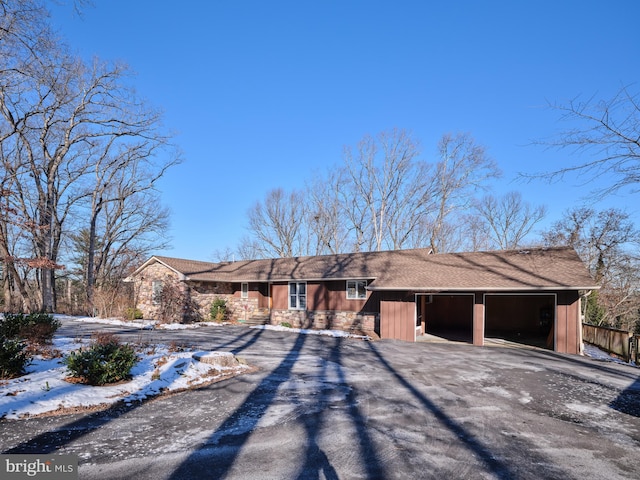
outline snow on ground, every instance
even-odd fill
[[[627,365],[634,365],[634,362],[628,363],[623,360],[613,356],[606,352],[598,348],[597,346],[586,343],[584,343],[584,355],[592,358],[598,360],[612,362]]]
[[[196,360],[215,356],[220,352],[207,352],[188,350],[178,351],[166,345],[145,345],[136,347],[139,360],[131,371],[132,380],[108,386],[91,386],[65,381],[68,374],[66,367],[62,362],[63,357],[72,351],[88,345],[89,341],[56,336],[51,349],[59,351],[62,356],[50,359],[37,355],[26,369],[26,374],[18,378],[0,381],[0,417],[12,419],[77,408],[89,408],[113,404],[120,401],[130,403],[168,392],[182,390],[247,371],[250,367],[242,364],[235,367],[224,367]],[[141,329],[181,329],[221,326],[221,323],[203,322],[185,325],[161,324],[150,320],[129,322],[116,319],[101,319],[89,317],[56,316],[61,319],[124,326],[136,326]],[[370,337],[351,335],[343,331],[329,330],[319,331],[273,326],[251,327],[295,332],[303,334],[319,334],[340,337],[348,336],[365,339]]]

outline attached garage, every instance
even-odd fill
[[[393,311],[390,305],[380,312],[381,338],[406,338],[406,333],[413,325],[416,340],[423,333],[484,346],[485,339],[494,337],[550,349],[565,353],[581,353],[580,327],[581,323],[580,308],[581,297],[591,291],[598,288],[574,250],[569,248],[538,248],[524,250],[439,254],[422,257],[413,267],[389,268],[371,283],[369,289],[385,291],[389,296],[392,291],[413,293],[415,297],[415,311],[401,319],[397,313],[393,315],[393,328],[387,327],[392,318],[385,313]],[[395,337],[397,331],[403,331],[402,337]]]

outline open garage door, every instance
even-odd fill
[[[434,294],[432,295],[417,295],[416,301],[418,312],[417,318],[424,333],[444,338],[448,340],[469,342],[473,342],[473,321],[474,295],[464,294]]]
[[[556,307],[556,296],[547,294],[515,294],[511,295],[505,294],[486,294],[485,299],[485,338],[497,338],[539,347],[553,349],[553,330]]]

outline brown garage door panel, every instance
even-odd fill
[[[413,342],[415,341],[415,302],[399,301],[381,301],[380,307],[381,317],[381,338],[395,339]]]

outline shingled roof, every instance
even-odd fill
[[[151,257],[137,272],[152,262],[159,262],[178,273],[184,280],[207,282],[271,282],[297,280],[315,281],[322,280],[368,279],[369,290],[462,291],[590,290],[599,288],[574,250],[567,247],[485,252],[431,254],[430,249],[420,249],[372,252],[217,263],[204,262],[160,256]]]

